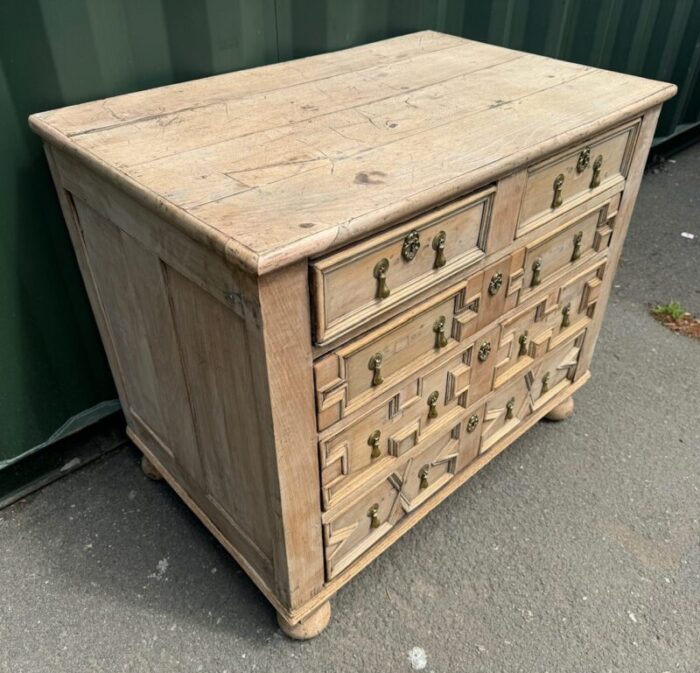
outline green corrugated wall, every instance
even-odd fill
[[[0,469],[24,454],[115,409],[115,391],[55,197],[38,139],[30,134],[25,120],[29,113],[184,80],[337,49],[427,28],[524,50],[674,82],[679,86],[679,95],[665,106],[658,133],[666,137],[700,120],[700,0],[0,0]]]

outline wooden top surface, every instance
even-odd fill
[[[258,274],[338,246],[488,182],[567,143],[576,142],[599,129],[617,123],[671,97],[677,89],[672,85],[533,55],[428,31],[341,51],[111,98],[34,115],[29,120],[33,130],[87,163],[153,209],[167,212],[174,224],[221,249],[233,261]]]

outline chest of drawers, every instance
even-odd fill
[[[423,32],[339,52],[36,114],[29,123],[44,140],[48,161],[123,406],[131,439],[143,453],[146,470],[164,477],[272,602],[284,632],[296,638],[312,637],[329,622],[329,597],[446,497],[543,416],[562,419],[573,411],[572,396],[585,380],[661,105],[676,90],[673,86],[428,32]]]

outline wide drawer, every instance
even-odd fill
[[[387,534],[404,517],[425,503],[479,455],[488,451],[511,433],[526,419],[567,388],[573,381],[585,333],[583,329],[534,362],[507,385],[488,396],[485,401],[464,412],[459,420],[442,423],[439,430],[430,436],[430,440],[406,452],[386,474],[355,493],[354,497],[322,515],[327,579],[338,575]]]
[[[563,210],[609,187],[617,181],[622,184],[627,174],[640,123],[636,120],[599,136],[586,143],[530,167],[519,213],[517,237],[543,224]]]
[[[390,230],[311,263],[313,304],[315,317],[315,343],[322,344],[373,318],[436,283],[477,262],[484,257],[495,186],[451,203]]]

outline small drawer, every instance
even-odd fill
[[[508,385],[504,385],[488,398],[483,418],[483,426],[481,437],[480,453],[487,452],[508,435],[521,423],[555,396],[572,384],[577,367],[580,350],[585,336],[584,329],[539,359],[530,362]]]
[[[323,524],[327,579],[336,576],[384,536],[407,514],[422,504],[447,483],[457,472],[466,420],[447,427],[420,451],[405,460],[392,472],[378,484],[362,492],[358,499],[340,508],[326,512],[323,516]],[[473,442],[468,442],[472,454],[474,455]]]
[[[639,127],[640,119],[613,130],[573,149],[530,167],[521,204],[516,237],[526,233],[548,221],[557,214],[580,201],[611,186],[616,182],[623,183],[627,174]]]
[[[598,253],[609,247],[614,227],[614,220],[620,200],[618,192],[610,199],[571,220],[565,222],[549,233],[533,241],[522,249],[522,267],[510,280],[509,291],[516,291],[519,282],[518,303],[523,302],[550,282],[584,263]]]
[[[434,284],[477,262],[484,257],[495,187],[491,187],[432,211],[407,223],[311,263],[313,304],[315,317],[315,343],[323,344],[409,299]]]
[[[492,389],[494,358],[479,359],[478,348],[484,340],[480,339],[478,344],[473,342],[457,351],[446,360],[424,369],[402,382],[393,395],[365,407],[350,424],[345,424],[321,434],[319,440],[323,510],[329,509],[375,480],[382,474],[387,475],[407,454],[412,454],[434,441],[434,437],[463,414],[466,407],[472,405]]]
[[[477,329],[480,314],[475,308],[468,290],[471,282],[467,280],[364,336],[332,352],[315,363],[314,367],[317,403],[318,427],[321,431],[381,397],[423,368],[458,350],[462,352],[470,337]],[[473,362],[479,362],[484,367],[473,366],[471,370],[473,386],[477,370],[492,367],[493,359],[488,357],[494,345],[490,333],[477,346],[483,349],[481,361],[477,355]],[[485,298],[482,307],[487,314],[490,300],[499,301],[498,296]]]

